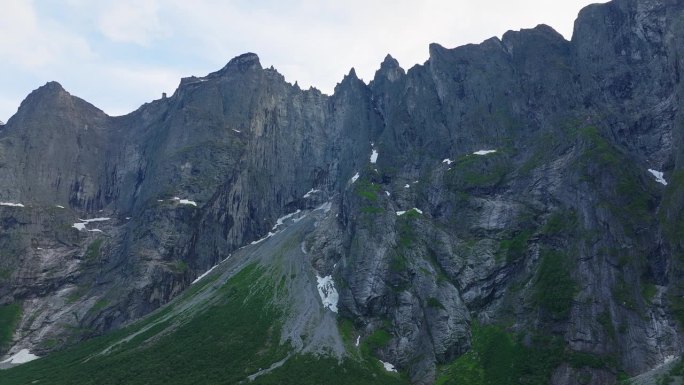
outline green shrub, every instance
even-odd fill
[[[566,255],[556,251],[544,249],[541,254],[541,261],[534,287],[533,298],[538,306],[548,311],[552,318],[557,319],[566,319],[569,315],[573,300],[577,290],[577,285],[570,274],[571,269],[573,265]]]
[[[21,316],[22,308],[21,304],[17,303],[5,305],[0,306],[0,352],[4,351],[12,341],[13,334]]]

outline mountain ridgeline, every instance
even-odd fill
[[[52,82],[32,92],[0,131],[0,353],[7,354],[0,367],[11,367],[33,354],[43,358],[0,372],[0,383],[218,383],[613,384],[655,369],[684,372],[676,362],[684,348],[684,82],[684,2],[673,0],[615,0],[581,10],[570,42],[544,24],[452,50],[432,43],[427,61],[406,71],[389,54],[368,85],[351,70],[330,96],[290,84],[274,68],[263,69],[256,54],[239,55],[220,70],[203,77],[184,78],[173,95],[148,103],[126,116],[111,117]]]

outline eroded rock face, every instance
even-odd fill
[[[615,382],[617,370],[638,374],[681,352],[681,339],[682,245],[678,222],[683,211],[681,83],[684,7],[679,1],[617,1],[588,7],[580,13],[571,42],[544,25],[452,50],[431,44],[429,61],[406,71],[389,55],[368,86],[351,71],[329,96],[288,84],[274,69],[262,69],[256,54],[240,55],[214,74],[183,79],[173,96],[149,103],[127,116],[112,118],[51,82],[32,93],[0,132],[0,202],[22,203],[24,207],[0,206],[0,302],[24,304],[11,351],[27,348],[38,354],[106,331],[148,313],[181,292],[193,279],[235,250],[266,235],[284,214],[331,202],[331,212],[300,246],[320,276],[333,276],[339,293],[339,316],[351,319],[363,340],[381,331],[391,337],[374,354],[406,372],[416,384],[433,382],[437,364],[449,362],[469,349],[472,323],[498,323],[523,336],[544,333],[561,337],[569,350],[614,359],[614,367],[592,369],[561,365],[552,376],[554,384],[576,384],[578,376],[594,384]],[[555,305],[544,296],[544,278],[560,269],[569,289],[569,297]],[[78,230],[71,225],[93,218],[111,218]],[[657,182],[647,169],[663,171],[667,186]]]

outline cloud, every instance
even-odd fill
[[[162,25],[159,16],[160,7],[157,1],[141,1],[121,0],[123,1],[110,2],[100,11],[99,26],[101,33],[113,42],[126,43],[132,43],[144,46],[148,46],[156,40],[169,36],[169,30]]]

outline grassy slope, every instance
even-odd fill
[[[271,305],[273,280],[264,279],[263,269],[251,265],[233,277],[219,291],[218,301],[169,333],[160,333],[180,317],[175,317],[161,323],[114,349],[107,355],[93,355],[163,315],[164,310],[130,327],[81,344],[71,349],[53,354],[45,358],[2,372],[0,384],[25,384],[34,382],[56,384],[194,384],[239,383],[250,375],[286,357],[290,346],[280,344],[280,318],[282,311]],[[256,379],[255,384],[290,384],[397,383],[397,378],[384,372],[370,361],[346,360],[340,363],[335,359],[313,357],[309,355],[295,355],[280,368]],[[194,286],[188,295],[198,291]]]

